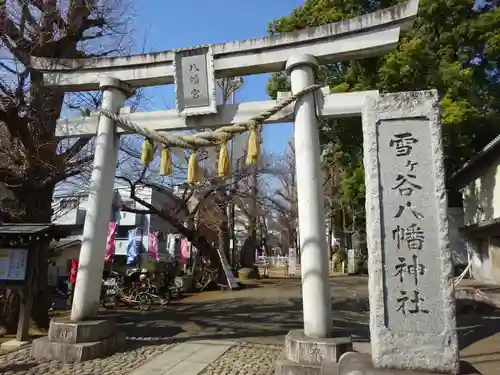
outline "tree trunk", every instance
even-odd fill
[[[7,334],[11,334],[16,333],[19,313],[20,303],[20,293],[16,290],[7,290],[4,297],[6,302],[1,313],[0,320],[0,324],[5,330]]]
[[[255,261],[255,251],[257,244],[257,214],[258,178],[257,168],[255,165],[252,170],[251,180],[252,185],[251,188],[251,203],[249,223],[247,238],[244,242],[240,254],[240,263],[243,268],[250,268],[254,267]]]
[[[227,200],[226,189],[219,188],[216,192],[217,204],[217,209],[221,216],[220,225],[217,232],[218,242],[218,248],[221,254],[225,254],[227,259],[231,258],[230,257],[229,250],[229,223],[227,205],[228,204]]]
[[[50,244],[48,240],[45,245],[38,250],[35,255],[35,270],[34,270],[32,287],[33,293],[33,308],[31,314],[31,318],[35,326],[36,327],[41,330],[48,330],[49,326],[49,317],[48,312],[52,303],[52,299],[51,292],[48,287],[48,252]]]
[[[219,265],[220,259],[216,249],[212,246],[209,243],[204,236],[200,236],[197,230],[195,229],[186,228],[181,222],[170,217],[163,215],[160,212],[156,213],[168,223],[176,229],[176,231],[189,240],[198,250],[200,256],[205,256],[209,257],[212,262]]]
[[[225,254],[228,259],[229,259],[230,255],[229,254],[229,236],[228,225],[227,214],[224,212],[222,215],[222,219],[221,221],[220,228],[218,228],[218,247],[221,254]],[[225,206],[221,208],[225,209]]]
[[[255,250],[256,246],[254,238],[255,238],[255,235],[249,235],[245,240],[242,246],[240,254],[240,264],[242,268],[253,268],[255,263]]]

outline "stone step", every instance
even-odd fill
[[[113,335],[116,330],[115,321],[108,319],[92,320],[80,322],[74,322],[67,318],[51,319],[48,337],[49,341],[54,342],[74,344],[79,343],[97,342]]]
[[[126,340],[125,334],[121,332],[117,332],[112,335],[99,341],[79,343],[71,343],[50,341],[48,336],[34,340],[31,350],[31,356],[38,360],[55,360],[67,363],[85,361],[97,358],[101,358],[111,354],[123,348]]]

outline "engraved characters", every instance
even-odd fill
[[[409,158],[419,142],[410,132],[395,133],[389,143],[389,147],[395,149],[395,157],[400,158],[405,158],[405,171],[396,171],[395,180],[391,190],[397,192],[402,199],[393,217],[398,223],[392,231],[392,238],[396,246],[398,253],[393,275],[398,279],[401,289],[398,291],[399,295],[396,299],[397,305],[397,311],[405,315],[409,315],[421,313],[426,314],[430,313],[425,306],[425,299],[419,288],[419,280],[425,276],[427,268],[420,261],[416,252],[425,251],[425,233],[419,222],[425,218],[413,202],[418,202],[418,192],[424,188],[418,180],[418,167],[419,163]],[[399,220],[411,221],[408,226]],[[409,252],[409,257],[402,253]],[[407,284],[411,281],[411,286]]]
[[[199,72],[200,70],[197,66],[196,64],[190,64],[190,69],[189,67],[190,74],[190,78],[189,76],[190,83],[194,85],[198,85],[200,82]],[[199,99],[200,95],[200,90],[199,90],[195,88],[191,90],[191,95],[194,100]]]

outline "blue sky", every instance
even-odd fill
[[[303,4],[303,0],[263,0],[241,1],[219,0],[140,0],[140,6],[136,5],[136,15],[133,26],[137,47],[135,52],[139,54],[144,47],[146,52],[153,52],[204,44],[217,43],[256,37],[266,36],[267,24],[274,19],[287,15],[295,8]],[[266,125],[264,132],[264,147],[269,152],[281,152],[285,147],[293,132],[291,124]],[[237,102],[268,100],[265,88],[268,75],[246,76],[244,86],[237,92]],[[149,110],[169,108],[174,108],[173,87],[162,87],[146,91],[151,102],[147,105]]]

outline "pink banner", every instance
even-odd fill
[[[107,237],[106,246],[106,251],[105,262],[107,263],[111,262],[114,256],[115,252],[115,239],[117,223],[115,222],[110,222],[109,224]]]
[[[76,283],[77,274],[78,270],[78,262],[80,262],[76,259],[72,259],[71,261],[71,265],[69,282],[71,285],[75,285]]]
[[[154,261],[158,261],[159,259],[159,250],[157,233],[155,232],[150,232],[148,236],[148,251],[149,259]]]
[[[178,262],[181,264],[187,264],[187,261],[189,257],[189,241],[185,238],[181,240],[180,251],[179,257],[178,258]]]

